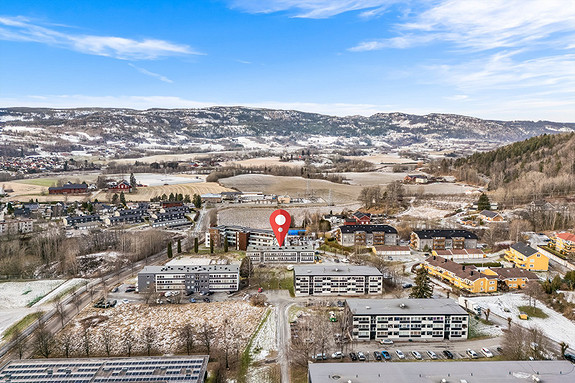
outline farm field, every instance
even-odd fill
[[[102,336],[104,332],[111,334],[111,355],[121,355],[125,353],[124,339],[130,333],[134,340],[132,354],[145,354],[144,333],[147,327],[151,327],[154,331],[152,350],[154,354],[169,354],[181,352],[182,348],[177,329],[188,323],[198,332],[205,323],[211,325],[214,332],[211,338],[211,345],[215,348],[222,345],[224,339],[233,339],[235,348],[241,351],[246,345],[251,335],[259,324],[265,311],[264,307],[256,307],[242,301],[228,301],[220,302],[154,306],[133,303],[127,304],[120,303],[115,308],[105,309],[97,309],[90,307],[81,312],[62,332],[71,331],[75,340],[71,343],[79,347],[71,352],[74,356],[84,353],[81,348],[83,332],[85,328],[89,330],[93,355],[104,355],[105,351]],[[198,335],[195,342],[195,348],[201,348],[200,338]],[[227,329],[224,330],[224,319],[229,320]],[[227,330],[227,337],[223,334]],[[227,314],[236,313],[232,316]]]
[[[138,188],[137,192],[126,194],[126,200],[135,202],[142,201],[148,201],[152,198],[164,195],[170,195],[170,193],[187,195],[211,193],[219,193],[232,190],[212,182],[195,182],[193,183],[177,184],[145,187],[143,188]],[[111,201],[113,194],[105,191],[100,191],[95,194],[93,198],[96,198],[100,201]]]
[[[233,165],[248,166],[252,167],[253,166],[279,166],[296,167],[300,167],[305,165],[305,161],[300,161],[282,162],[279,157],[262,157],[260,158],[254,158],[245,160],[237,161],[230,161],[223,164],[228,165]]]
[[[361,160],[369,162],[376,164],[413,164],[417,162],[411,159],[399,157],[398,155],[388,154],[375,154],[377,155],[361,156],[345,156],[346,159],[355,160]]]

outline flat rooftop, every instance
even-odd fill
[[[295,276],[315,275],[332,276],[382,276],[382,273],[377,269],[375,267],[365,266],[323,265],[301,265],[297,266],[294,266],[294,270]]]
[[[281,246],[283,247],[275,246],[248,246],[247,249],[248,253],[250,251],[314,251],[314,250],[313,246],[309,245],[304,245],[306,246]]]
[[[186,264],[187,265],[179,264],[176,265],[154,266],[145,266],[140,273],[158,274],[165,273],[188,273],[211,272],[232,272],[236,273],[239,272],[239,265],[208,265]]]
[[[416,315],[468,315],[468,313],[458,304],[453,300],[449,299],[411,299],[405,298],[403,299],[347,299],[346,303],[354,315],[392,315],[399,314],[403,315],[407,314]]]
[[[391,363],[372,362],[357,364],[359,363],[309,363],[309,383],[379,383],[383,382],[406,383],[438,383],[444,379],[448,382],[489,383],[505,383],[534,382],[533,376],[539,378],[541,382],[554,383],[575,382],[575,366],[568,361],[453,361],[451,362],[425,362]]]
[[[77,382],[91,383],[96,382],[107,383],[140,382],[165,382],[194,383],[204,382],[208,360],[208,356],[190,356],[186,357],[146,357],[98,359],[94,358],[68,359],[38,359],[10,361],[0,369],[0,383],[35,383],[39,382],[48,383]]]

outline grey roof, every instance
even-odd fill
[[[439,237],[448,238],[454,238],[461,237],[467,239],[478,239],[477,235],[469,231],[465,230],[419,230],[413,232],[421,239],[430,239]]]
[[[339,227],[339,230],[343,233],[347,233],[364,232],[368,233],[381,232],[388,233],[397,234],[397,230],[393,227],[388,225],[344,225]]]
[[[383,382],[406,383],[435,383],[445,379],[449,382],[498,383],[508,382],[512,383],[533,381],[532,376],[536,375],[542,382],[555,383],[571,382],[575,381],[575,367],[567,361],[452,361],[448,362],[432,362],[389,363],[373,362],[359,364],[355,363],[309,363],[309,383],[378,383]]]
[[[301,265],[299,266],[294,266],[294,270],[295,276],[315,275],[334,276],[382,276],[382,273],[374,267],[366,266],[342,266],[306,265],[308,266]]]
[[[170,266],[166,265],[164,266],[145,266],[141,273],[157,274],[166,273],[172,273],[177,272],[188,273],[211,272],[222,272],[239,273],[239,265],[176,265]]]
[[[534,249],[528,245],[521,242],[519,242],[512,245],[511,248],[528,257],[537,253],[538,251]]]
[[[169,382],[173,381],[191,383],[204,382],[208,360],[208,356],[199,356],[195,355],[184,357],[150,357],[116,358],[47,359],[13,360],[0,367],[0,383],[9,382],[15,383],[22,382],[50,382],[54,383],[80,381],[86,382],[103,381],[114,383],[132,382],[139,378],[146,377],[148,382]]]
[[[482,215],[489,218],[494,218],[499,215],[499,213],[489,210],[484,210],[480,212],[480,215]]]
[[[448,299],[348,299],[346,303],[354,315],[393,315],[397,314],[428,315],[433,314],[442,315],[446,314],[455,315],[467,315],[467,312],[458,304],[454,300]]]

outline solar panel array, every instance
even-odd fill
[[[57,360],[44,360],[10,361],[0,372],[0,383],[118,383],[139,382],[160,383],[167,382],[195,383],[203,381],[207,364],[207,357],[196,357],[192,358],[147,358],[115,359]]]

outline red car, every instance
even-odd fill
[[[260,287],[259,289],[258,287],[258,293],[261,293],[263,290],[264,289]]]

